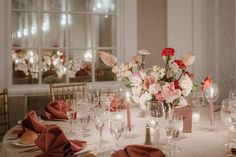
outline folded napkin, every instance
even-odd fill
[[[35,156],[38,157],[69,157],[73,155],[75,153],[82,150],[86,147],[86,141],[72,140],[68,140],[62,130],[56,125],[48,125],[46,130],[36,139],[35,144],[45,153]]]
[[[165,154],[160,150],[156,148],[148,146],[142,145],[129,145],[125,147],[124,150],[120,150],[116,152],[116,153],[111,156],[113,157],[165,157]]]
[[[111,112],[115,112],[119,110],[124,109],[128,102],[123,100],[123,99],[120,98],[120,96],[113,96],[110,107],[110,110]]]
[[[53,102],[52,102],[44,108],[44,112],[47,119],[67,119],[66,112],[65,114],[66,107],[66,103],[62,100],[58,100]]]
[[[21,124],[24,130],[31,130],[37,133],[39,133],[43,132],[46,128],[47,127],[43,124],[39,122],[37,114],[35,111],[30,111],[27,115],[25,119],[23,120],[22,120]]]

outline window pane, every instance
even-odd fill
[[[38,79],[39,65],[38,60],[39,62],[39,56],[36,50],[31,50],[17,49],[13,49],[12,52],[12,56],[13,74],[13,84],[37,84],[39,80]]]
[[[66,71],[65,60],[65,54],[63,51],[59,50],[42,50],[42,82],[45,83],[64,83],[66,79],[65,78]]]
[[[66,0],[41,0],[41,10],[46,11],[66,11]]]
[[[43,13],[45,14],[41,14],[41,18],[42,24],[41,22],[40,27],[42,30],[42,37],[41,41],[42,47],[65,47],[65,45],[66,39],[65,41],[66,35],[65,36],[66,30],[66,21],[67,16],[64,14],[59,14],[53,13],[47,14],[49,13]]]
[[[69,0],[68,3],[68,10],[74,12],[80,12],[89,11],[89,6],[91,5],[91,1],[90,3],[91,0]]]
[[[84,48],[91,47],[91,20],[89,15],[73,14],[67,16],[71,16],[71,21],[73,21],[73,22],[69,27],[69,47],[76,48]]]
[[[98,54],[99,51],[103,51],[108,52],[116,56],[116,51],[114,50],[99,50],[97,53],[96,59],[95,72],[95,81],[111,81],[115,80],[115,76],[113,72],[112,73],[112,68],[105,65],[101,59],[100,58]]]
[[[95,20],[96,38],[96,46],[101,47],[115,47],[116,45],[116,21],[115,16],[105,15],[97,15],[95,16]]]
[[[92,4],[91,5],[90,10],[97,13],[115,13],[116,11],[116,4],[115,0],[93,0]]]
[[[12,42],[13,46],[18,47],[36,47],[37,45],[37,23],[37,14],[33,13],[19,12],[12,12]]]
[[[32,10],[36,10],[38,8],[38,4],[37,0],[12,0],[12,9],[17,9]]]
[[[92,70],[91,72],[92,64],[92,51],[90,50],[71,50],[69,54],[68,72],[69,76],[70,82],[80,82],[85,81],[90,82],[92,79]]]

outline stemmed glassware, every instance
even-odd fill
[[[228,139],[228,143],[227,143],[224,145],[230,148],[231,146],[231,134],[230,132],[231,128],[235,128],[234,127],[233,123],[234,125],[236,122],[234,118],[232,118],[231,113],[232,107],[235,106],[236,106],[236,105],[232,105],[235,104],[236,104],[236,100],[229,99],[225,99],[222,101],[221,108],[221,113],[220,111],[221,118],[224,123],[228,128],[228,132],[229,134]]]
[[[102,148],[103,145],[107,143],[107,142],[102,139],[102,133],[105,126],[105,124],[108,119],[107,117],[107,113],[103,108],[97,107],[95,111],[95,126],[99,133],[99,148]]]
[[[74,134],[73,129],[73,125],[72,127],[73,123],[73,120],[75,116],[76,107],[75,102],[75,100],[73,99],[67,99],[66,102],[66,113],[70,126],[70,130],[69,134],[72,134],[70,135]]]
[[[118,141],[121,136],[123,132],[125,127],[124,116],[122,113],[118,112],[114,112],[111,117],[110,124],[110,131],[111,135],[115,138],[116,142],[114,151],[117,151],[118,149]]]
[[[213,120],[214,108],[213,104],[216,100],[217,102],[218,96],[218,89],[217,84],[214,84],[214,83],[209,87],[208,87],[204,93],[205,98],[209,103],[210,112],[209,114],[210,122],[210,126],[209,130],[213,130]]]
[[[81,130],[80,128],[80,133],[83,137],[87,134],[85,134],[85,130],[88,125],[90,121],[91,115],[91,111],[90,107],[87,103],[86,100],[83,105],[81,105],[77,106],[77,110],[76,113],[77,113],[76,117],[76,121],[80,126]]]
[[[179,136],[183,129],[183,117],[178,115],[179,116],[175,115],[171,118],[169,118],[166,126],[166,134],[168,142],[168,154],[171,155],[174,151],[174,157],[176,153],[176,152],[181,150],[181,148],[177,147],[176,144],[176,140],[178,136]]]
[[[236,100],[236,89],[230,89],[229,94],[229,99],[231,99]]]

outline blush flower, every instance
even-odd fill
[[[212,85],[212,80],[211,75],[208,75],[204,80],[202,87],[202,91],[204,91]]]
[[[167,103],[173,103],[173,101],[181,96],[181,90],[179,89],[175,89],[174,82],[170,82],[172,83],[165,83],[162,87],[163,89],[162,94],[163,92],[163,97],[164,97]]]

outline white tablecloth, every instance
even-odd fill
[[[182,134],[177,142],[177,145],[182,148],[182,152],[177,153],[177,157],[225,157],[230,152],[223,145],[227,141],[228,137],[228,133],[226,128],[220,119],[219,112],[215,112],[215,116],[214,131],[208,131],[208,126],[209,122],[207,116],[207,107],[203,107],[201,114],[200,123],[196,125],[193,125],[193,129],[192,133],[188,133]],[[143,144],[145,139],[145,118],[139,116],[139,110],[135,106],[132,110],[132,124],[134,124],[134,127],[132,131],[132,136],[129,137],[130,133],[124,132],[119,142],[121,147],[130,144]],[[16,135],[11,135],[9,130],[4,137],[1,152],[1,157],[30,157],[43,152],[39,151],[30,153],[18,153],[24,150],[28,149],[28,148],[13,146],[12,141],[7,139]],[[86,140],[88,145],[87,144],[86,150],[90,150],[96,148],[98,144],[99,136],[98,132],[95,128],[94,124],[92,122],[88,128],[91,131],[88,131],[89,137],[80,138],[77,136],[68,136],[69,139],[75,139]],[[108,126],[103,131],[103,139],[110,142],[106,147],[96,152],[99,157],[106,157],[110,156],[111,149],[114,145],[114,139],[109,132]],[[63,132],[68,132],[69,126],[68,122],[55,122],[65,131]],[[51,124],[56,123],[54,122],[45,121],[44,123]],[[16,126],[11,129],[15,129],[20,126]]]

